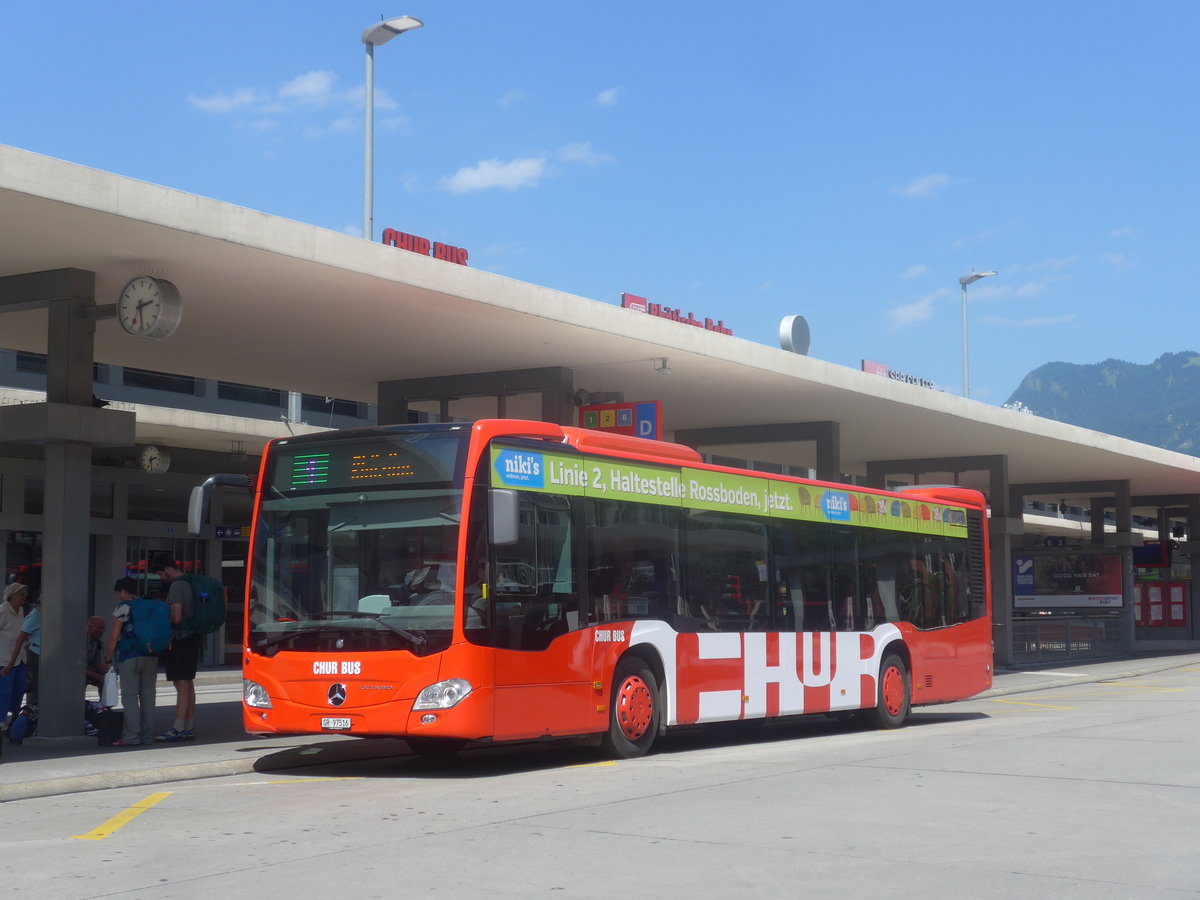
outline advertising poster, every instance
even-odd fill
[[[1121,556],[1117,554],[1082,554],[1017,555],[1013,556],[1015,607],[1025,609],[1063,607],[1092,608],[1113,608],[1122,606],[1122,585]]]

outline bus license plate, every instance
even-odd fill
[[[351,726],[351,720],[347,717],[323,717],[321,720],[321,727],[325,730],[350,730]]]

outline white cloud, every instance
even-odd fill
[[[577,163],[589,166],[596,166],[615,162],[614,158],[593,149],[589,142],[567,144],[557,151],[558,158],[564,162]]]
[[[203,111],[219,114],[249,113],[260,117],[259,122],[271,122],[271,127],[277,127],[279,116],[331,109],[335,118],[324,124],[308,122],[300,125],[302,135],[309,138],[352,129],[360,124],[364,99],[362,85],[339,91],[336,73],[326,70],[312,70],[282,83],[274,93],[253,88],[239,88],[231,92],[204,97],[193,94],[186,99],[192,106]],[[384,90],[376,90],[374,99],[376,110],[390,111],[398,108],[397,104]],[[404,116],[394,116],[384,121],[384,127],[393,127],[408,122]],[[264,131],[263,125],[243,124],[239,126]]]
[[[596,105],[603,107],[611,107],[616,105],[618,101],[621,87],[614,87],[602,91],[596,96],[595,101]]]
[[[941,173],[920,176],[902,187],[896,189],[895,192],[905,196],[919,198],[929,197],[952,183],[951,176]]]
[[[1122,270],[1130,268],[1133,264],[1129,257],[1121,253],[1105,253],[1100,256],[1103,260],[1115,269]]]
[[[439,183],[442,189],[455,194],[464,194],[493,188],[511,191],[538,186],[542,179],[561,175],[561,170],[552,165],[550,153],[535,157],[520,158],[505,162],[495,158],[478,162],[474,165],[461,168],[452,175],[442,177]],[[613,158],[596,150],[587,142],[577,142],[562,146],[552,156],[560,163],[596,166],[616,162]]]
[[[1135,229],[1129,226],[1126,226],[1121,228],[1115,229],[1109,233],[1109,237],[1114,239],[1121,238],[1134,238],[1138,236]]]
[[[948,288],[941,288],[921,298],[915,302],[894,308],[888,312],[891,328],[896,329],[931,318],[934,312],[934,306],[937,301],[953,295],[954,291]]]
[[[898,277],[904,279],[908,279],[923,276],[929,272],[929,266],[922,264],[917,264],[912,266]]]
[[[281,101],[290,102],[308,106],[324,106],[329,104],[333,98],[333,85],[337,75],[327,70],[315,70],[295,77],[281,86],[278,92],[278,97]]]
[[[510,89],[496,101],[500,106],[506,108],[519,102],[525,101],[529,96],[525,91],[518,89]]]
[[[335,95],[337,100],[344,105],[362,110],[365,102],[364,86],[360,85],[345,90]],[[399,108],[397,102],[382,88],[376,87],[373,93],[375,110],[393,111]]]
[[[547,160],[543,158],[520,158],[505,163],[497,159],[484,160],[474,165],[462,168],[452,175],[441,178],[440,186],[454,195],[495,188],[512,191],[522,188],[535,187],[547,174]]]
[[[239,88],[230,93],[214,95],[210,97],[199,97],[193,94],[187,97],[188,102],[195,107],[204,111],[225,114],[242,108],[257,106],[265,101],[265,97],[253,89],[249,88]]]

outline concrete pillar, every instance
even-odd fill
[[[45,483],[41,612],[42,619],[39,691],[39,735],[46,737],[78,736],[82,729],[81,715],[83,698],[86,642],[84,638],[88,611],[89,507],[91,476],[91,447],[86,443],[50,440],[45,447],[46,478]]]
[[[989,483],[988,498],[991,517],[989,524],[989,553],[991,561],[991,582],[993,629],[994,665],[1009,666],[1013,663],[1013,614],[1015,601],[1012,574],[1012,548],[1014,539],[1024,535],[1023,501],[1014,508],[1011,504],[1007,456],[999,455],[988,460]]]
[[[1092,497],[1090,501],[1089,512],[1091,543],[1098,545],[1103,545],[1105,541],[1105,522],[1104,518],[1107,506],[1105,498]]]
[[[1200,569],[1200,552],[1190,554],[1189,559],[1192,569],[1192,576],[1189,580],[1189,612],[1190,636],[1193,640],[1200,636],[1200,622],[1197,621],[1200,616]],[[1187,524],[1187,544],[1200,550],[1197,543],[1197,539],[1200,535],[1200,497],[1194,496],[1188,499],[1186,520]]]
[[[1122,556],[1123,583],[1122,587],[1123,601],[1121,612],[1120,641],[1120,649],[1123,654],[1131,654],[1134,649],[1135,639],[1134,594],[1134,581],[1132,561],[1132,508],[1131,485],[1129,481],[1120,481],[1115,487],[1115,544],[1119,549]]]

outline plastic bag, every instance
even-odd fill
[[[118,682],[116,668],[110,668],[105,674],[103,683],[100,694],[100,703],[102,707],[110,708],[116,706],[118,701]]]

